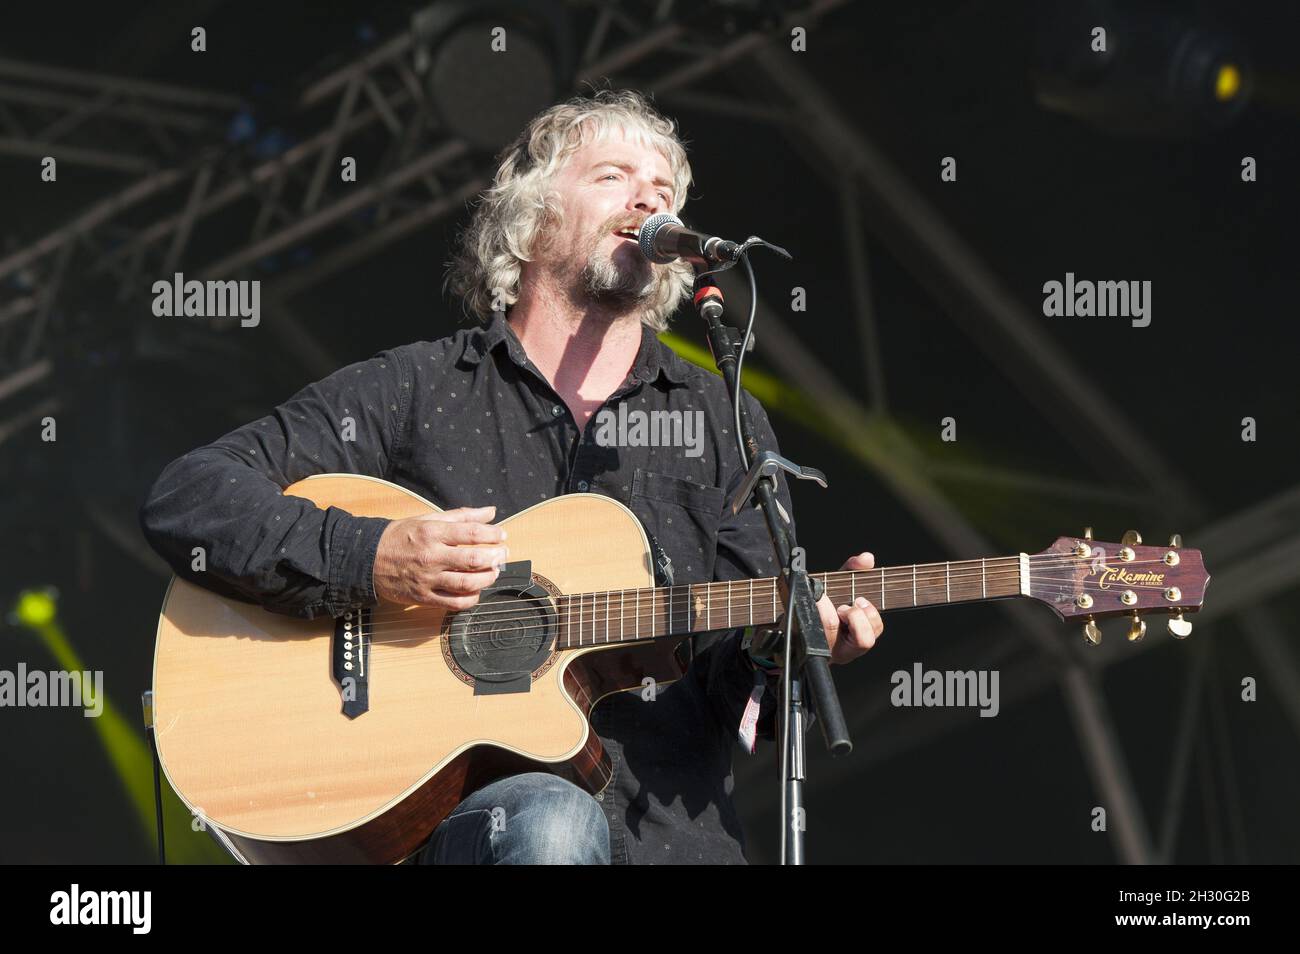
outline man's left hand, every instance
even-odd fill
[[[858,597],[853,605],[834,606],[828,595],[824,594],[817,605],[831,651],[831,663],[836,664],[848,663],[872,648],[883,630],[884,624],[876,607],[864,597]],[[872,553],[866,552],[849,557],[840,570],[868,570],[874,567],[874,557]]]

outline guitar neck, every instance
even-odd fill
[[[775,623],[784,611],[779,578],[763,578],[651,588],[601,591],[569,595],[559,599],[558,648],[575,648]],[[981,601],[1021,595],[1024,591],[1024,556],[1005,557],[810,574],[813,579],[820,580],[834,605],[851,604],[857,597],[866,597],[881,611]]]

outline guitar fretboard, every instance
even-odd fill
[[[768,625],[776,622],[784,610],[778,578],[765,578],[573,594],[559,599],[559,648],[566,649],[741,627]],[[866,597],[881,611],[1003,598],[1022,594],[1019,556],[811,574],[823,582],[833,605],[852,604],[857,597]]]

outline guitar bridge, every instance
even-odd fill
[[[370,609],[348,611],[336,619],[331,646],[331,665],[333,677],[340,690],[343,713],[350,718],[355,718],[369,710],[368,685],[370,665],[370,649],[369,636],[366,631],[370,620]]]

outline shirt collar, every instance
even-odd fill
[[[643,323],[641,327],[642,333],[642,341],[633,369],[633,375],[643,381],[653,383],[661,375],[672,384],[682,385],[686,383],[691,366],[674,351],[660,340],[652,329]]]
[[[467,337],[462,359],[471,364],[478,364],[485,355],[504,344],[507,346],[510,358],[521,367],[528,365],[527,357],[517,337],[502,316],[494,312],[488,323],[473,330]]]
[[[637,380],[652,383],[661,375],[672,384],[685,384],[691,366],[666,345],[659,340],[653,330],[642,323],[642,341],[631,373]],[[505,344],[512,362],[521,367],[527,367],[529,362],[522,345],[509,324],[500,313],[494,313],[487,324],[476,329],[467,337],[462,359],[471,364],[478,364],[484,356]]]

